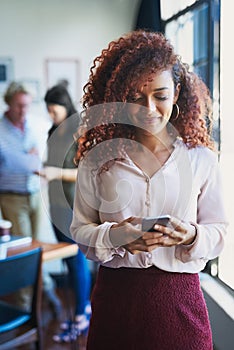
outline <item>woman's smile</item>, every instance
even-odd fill
[[[131,122],[135,125],[147,130],[153,134],[156,134],[162,130],[166,125],[170,118],[173,108],[173,104],[177,99],[179,88],[175,89],[171,73],[170,71],[163,71],[154,74],[151,80],[147,82],[136,94],[131,100],[130,109],[130,116]]]

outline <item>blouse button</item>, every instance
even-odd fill
[[[146,201],[145,204],[146,206],[150,206],[150,202],[148,201]]]
[[[148,252],[147,255],[147,262],[148,264],[152,264],[152,254]]]

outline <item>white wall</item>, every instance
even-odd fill
[[[40,82],[41,94],[44,95],[46,76],[45,78],[44,63],[46,58],[75,58],[79,60],[80,64],[80,89],[79,93],[89,74],[89,68],[94,57],[99,54],[102,48],[106,47],[109,41],[117,37],[123,33],[132,29],[138,7],[139,0],[29,0],[0,0],[0,16],[1,50],[0,56],[11,56],[14,60],[15,79],[35,79]]]
[[[49,119],[47,119],[43,98],[47,87],[47,81],[45,61],[49,58],[64,59],[75,59],[79,61],[79,67],[77,95],[74,102],[79,106],[79,102],[82,96],[82,89],[88,78],[91,65],[93,60],[110,41],[133,28],[139,5],[139,0],[24,0],[0,0],[0,57],[9,57],[13,59],[14,80],[38,81],[39,93],[39,102],[33,104],[31,110],[40,135],[44,135],[44,130],[48,128]],[[7,107],[2,100],[0,91],[0,113]]]
[[[46,83],[45,60],[49,58],[77,59],[79,63],[78,89],[76,102],[78,103],[82,95],[82,88],[89,76],[89,69],[94,58],[101,53],[102,49],[107,47],[108,42],[133,29],[139,5],[140,0],[14,0],[0,0],[0,57],[8,57],[13,58],[14,80],[25,80],[38,82],[39,90],[39,101],[33,103],[31,110],[31,120],[35,126],[41,146],[42,153],[50,122],[46,112],[43,100],[47,87]],[[54,241],[47,215],[45,214],[42,239]],[[0,112],[4,111],[6,107],[1,98],[0,91]]]

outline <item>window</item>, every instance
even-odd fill
[[[162,10],[162,17],[164,22],[165,34],[172,42],[175,47],[177,52],[179,52],[183,60],[188,63],[197,74],[199,74],[210,89],[214,103],[214,118],[213,135],[217,144],[217,148],[220,149],[219,93],[219,3],[211,0],[205,1],[198,1],[184,0],[175,3],[173,10],[169,11],[170,5],[166,6],[167,0],[166,2],[162,1],[166,10]],[[164,18],[168,12],[173,13],[173,16],[169,18]],[[175,9],[179,9],[179,12],[175,13]]]
[[[189,63],[193,70],[201,76],[210,89],[213,100],[214,116],[213,136],[220,151],[220,160],[224,186],[225,204],[227,208],[227,215],[230,223],[228,235],[225,247],[220,257],[208,263],[205,271],[219,278],[230,287],[234,289],[234,275],[232,269],[233,262],[234,236],[230,233],[234,231],[234,218],[232,223],[229,219],[234,216],[232,212],[234,209],[234,185],[232,180],[233,176],[230,172],[230,163],[234,164],[234,144],[230,141],[234,138],[231,133],[234,122],[233,109],[233,98],[232,93],[233,89],[228,88],[227,79],[230,79],[230,71],[233,75],[232,62],[228,60],[230,56],[230,42],[233,40],[229,37],[222,45],[222,54],[223,64],[220,69],[220,0],[182,0],[173,2],[169,0],[163,0],[161,3],[161,13],[165,35],[170,39],[176,50],[182,57],[183,61]],[[222,23],[232,23],[230,4],[225,4],[225,9],[222,1],[222,14],[231,17],[222,21]],[[220,91],[220,71],[223,78],[221,80],[222,88]],[[224,100],[226,104],[226,113],[224,113]],[[222,39],[224,40],[223,30],[221,31]],[[232,32],[231,26],[228,32]],[[227,65],[223,63],[227,60]],[[232,195],[229,194],[231,189]]]
[[[234,249],[234,217],[233,213],[234,209],[234,183],[233,179],[234,149],[233,135],[234,125],[233,102],[233,83],[234,79],[233,64],[233,56],[231,53],[231,44],[233,41],[233,23],[231,3],[226,1],[221,1],[221,26],[220,75],[220,117],[222,122],[221,125],[221,155],[220,159],[223,181],[223,187],[225,198],[225,202],[227,211],[227,215],[229,223],[228,233],[223,253],[219,260],[219,278],[234,289],[234,275],[233,271]]]

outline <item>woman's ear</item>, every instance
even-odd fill
[[[181,88],[181,84],[179,83],[178,83],[175,88],[175,91],[173,103],[175,104],[177,102]]]

